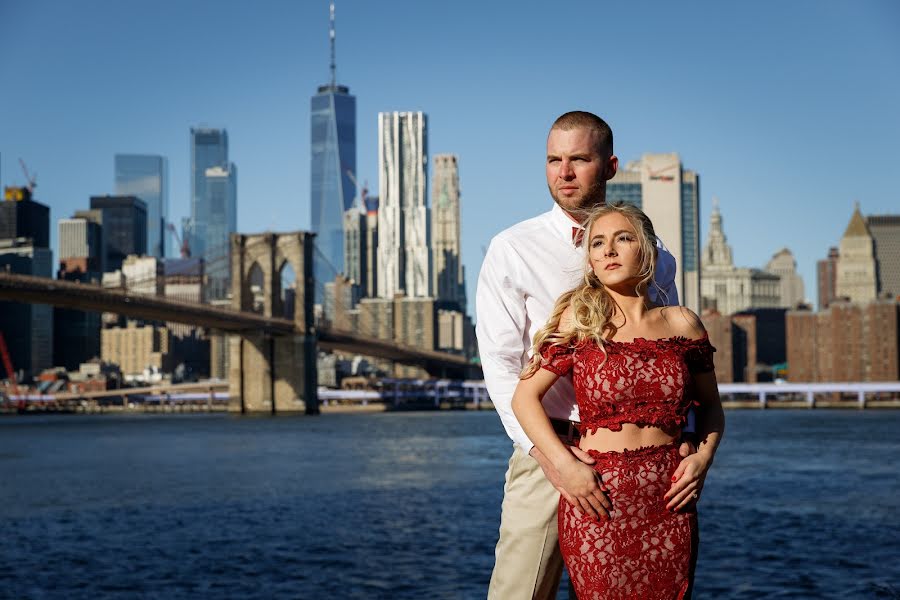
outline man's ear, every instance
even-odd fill
[[[605,177],[607,181],[614,177],[618,169],[618,159],[616,155],[612,155],[607,162]]]

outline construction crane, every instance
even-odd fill
[[[26,165],[20,156],[19,162],[25,176],[27,182],[26,189],[28,189],[30,195],[33,196],[34,190],[37,186],[36,180],[37,174],[30,174]]]
[[[19,395],[16,376],[5,341],[5,339],[2,332],[0,332],[0,358],[9,378],[11,394],[17,396]],[[20,398],[20,409],[23,402]]]
[[[349,169],[346,169],[346,174],[350,179],[356,189],[359,193],[359,206],[360,210],[365,211],[366,209],[365,203],[368,191],[367,184],[360,187],[356,178],[353,172]]]
[[[180,254],[181,258],[189,258],[191,255],[189,244],[187,237],[182,240],[174,224],[168,222],[166,225],[167,230],[171,232],[180,250]]]

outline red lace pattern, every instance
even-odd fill
[[[676,444],[605,453],[589,451],[596,461],[594,468],[601,476],[613,507],[609,521],[596,522],[585,516],[577,516],[570,504],[561,496],[558,513],[558,526],[560,547],[578,598],[582,600],[613,600],[618,599],[663,600],[682,599],[689,593],[697,557],[698,535],[696,512],[669,512],[663,497],[671,483],[671,476],[680,461]]]
[[[618,431],[623,423],[672,428],[682,426],[691,405],[696,403],[691,388],[691,374],[713,370],[713,347],[705,336],[696,340],[680,337],[651,340],[638,338],[631,342],[606,341],[603,349],[589,341],[569,346],[546,344],[541,348],[541,367],[563,376],[571,371],[581,420],[580,430],[583,436],[602,428]]]

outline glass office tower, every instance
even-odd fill
[[[236,231],[236,166],[228,161],[228,132],[223,129],[191,128],[191,218],[185,230],[188,236],[191,256],[204,259],[209,280],[207,300],[225,298],[230,288],[230,234]]]
[[[191,128],[191,215],[190,240],[191,256],[204,257],[206,252],[205,233],[206,220],[209,214],[209,203],[206,194],[206,173],[208,169],[215,167],[227,169],[228,165],[228,138],[226,130],[199,128]]]
[[[343,214],[352,207],[356,191],[354,181],[356,174],[356,103],[347,86],[331,84],[319,87],[316,95],[311,98],[311,229],[317,234],[314,267],[316,285],[315,296],[317,304],[322,302],[324,283],[333,280],[336,275],[344,272]]]
[[[230,289],[230,234],[236,231],[236,183],[237,173],[236,168],[232,163],[229,169],[214,167],[207,169],[205,176],[205,192],[207,213],[198,221],[202,227],[194,231],[204,239],[207,281],[207,299],[222,299],[226,297]]]
[[[166,256],[166,225],[168,217],[167,162],[164,157],[156,155],[116,154],[114,159],[115,177],[115,194],[121,196],[135,196],[145,203],[147,211],[147,249],[148,255],[162,258]]]
[[[105,256],[101,261],[104,271],[113,271],[121,269],[125,258],[130,255],[143,256],[147,254],[147,211],[145,203],[135,196],[91,196],[90,201],[90,209],[100,211],[100,221],[104,238]]]

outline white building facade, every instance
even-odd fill
[[[379,168],[378,255],[378,297],[390,298],[399,293],[412,297],[431,297],[431,262],[429,226],[429,213],[427,203],[427,120],[424,112],[379,113],[379,145],[378,162]]]

